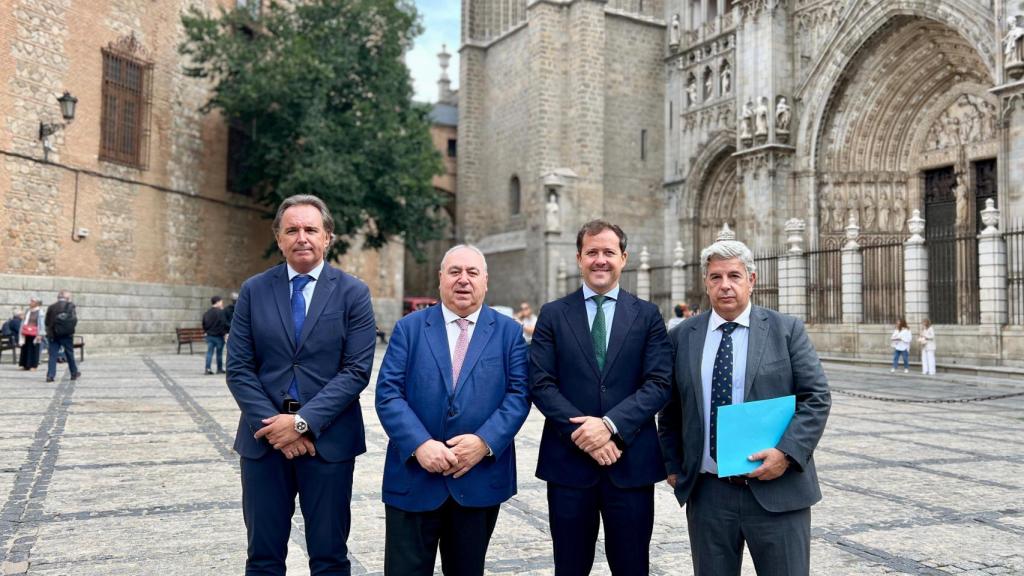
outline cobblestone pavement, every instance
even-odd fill
[[[33,575],[162,575],[241,574],[245,547],[236,456],[230,448],[238,411],[221,377],[202,375],[202,356],[168,355],[89,357],[82,367],[84,378],[72,383],[64,370],[55,384],[44,384],[44,374],[0,366],[0,514],[0,573]],[[1004,380],[948,375],[929,378],[890,373],[885,369],[828,366],[835,403],[827,432],[816,454],[825,499],[813,509],[812,573],[829,575],[922,574],[1024,574],[1024,466],[1024,395],[961,403],[952,400],[1023,393],[1024,386]],[[518,437],[520,493],[503,508],[489,553],[488,574],[544,575],[552,573],[544,485],[532,477],[542,420],[535,411]],[[374,415],[372,385],[363,396],[369,453],[357,459],[353,504],[354,528],[350,543],[356,574],[382,573],[384,524],[379,490],[386,439]],[[652,550],[652,574],[689,575],[691,568],[684,516],[664,484],[657,489],[657,514]],[[292,574],[307,574],[301,520],[296,518],[289,558]],[[600,561],[593,573],[608,574],[607,565]],[[743,574],[754,574],[748,558]]]

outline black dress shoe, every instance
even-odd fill
[[[214,373],[212,370],[208,369],[206,369],[205,372],[206,375],[213,375]]]
[[[53,378],[49,378],[49,377],[45,379],[47,383],[51,383],[55,381],[55,379]]]
[[[74,374],[73,372],[70,379],[73,381],[78,379],[81,377],[81,373],[79,372],[75,372]]]
[[[218,374],[224,374],[227,373],[223,370],[220,370],[220,369],[215,372]]]

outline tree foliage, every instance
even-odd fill
[[[238,178],[242,188],[253,190],[258,200],[271,208],[292,194],[314,194],[325,200],[335,217],[337,239],[331,256],[346,252],[353,234],[363,233],[366,247],[378,248],[398,234],[417,257],[421,243],[439,236],[440,223],[434,216],[443,200],[430,181],[441,169],[439,153],[433,148],[429,133],[428,106],[413,104],[410,77],[402,57],[421,30],[414,6],[407,0],[303,0],[285,3],[269,1],[258,15],[243,7],[212,16],[193,8],[181,18],[187,35],[178,50],[189,59],[186,75],[210,80],[213,93],[203,111],[219,110],[247,135]]]

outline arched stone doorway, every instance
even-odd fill
[[[929,238],[930,283],[936,291],[932,308],[953,310],[946,322],[971,322],[970,318],[957,312],[977,301],[977,288],[969,276],[977,273],[970,241],[982,198],[997,194],[991,174],[998,151],[995,120],[998,102],[986,91],[994,83],[985,61],[967,38],[947,25],[925,17],[902,14],[890,18],[859,49],[833,87],[820,124],[814,159],[818,238],[821,248],[839,248],[843,243],[843,229],[853,217],[861,227],[861,245],[881,245],[901,242],[907,237],[906,221],[914,209],[921,209],[927,221],[926,232]],[[940,247],[946,237],[951,244]]]
[[[742,212],[738,210],[739,194],[739,184],[737,180],[737,161],[732,157],[733,149],[729,148],[722,152],[715,158],[707,175],[701,185],[698,197],[694,254],[699,254],[700,250],[715,241],[717,234],[725,222],[734,228],[738,226],[737,217]]]

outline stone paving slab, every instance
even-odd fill
[[[62,365],[57,383],[43,383],[44,374],[0,365],[0,416],[7,424],[0,437],[0,575],[193,575],[242,573],[245,551],[237,457],[230,449],[239,412],[221,377],[202,375],[202,355],[153,354],[90,357],[82,367],[84,378],[71,383]],[[813,509],[812,573],[830,576],[900,574],[1024,574],[1024,396],[980,401],[950,402],[1023,391],[1018,381],[958,375],[889,374],[887,369],[828,364],[827,372],[835,389],[833,415],[817,454],[824,500]],[[534,410],[518,438],[519,493],[502,508],[488,557],[487,574],[553,575],[544,485],[533,477],[543,418]],[[384,518],[380,487],[386,438],[374,415],[372,383],[361,399],[369,452],[357,460],[352,508],[354,523],[350,546],[355,574],[382,574]],[[656,489],[656,520],[651,551],[653,575],[692,575],[685,517],[666,485]],[[301,516],[295,518],[289,552],[289,574],[308,574]],[[594,575],[609,575],[600,542]],[[755,574],[748,557],[742,574]]]

